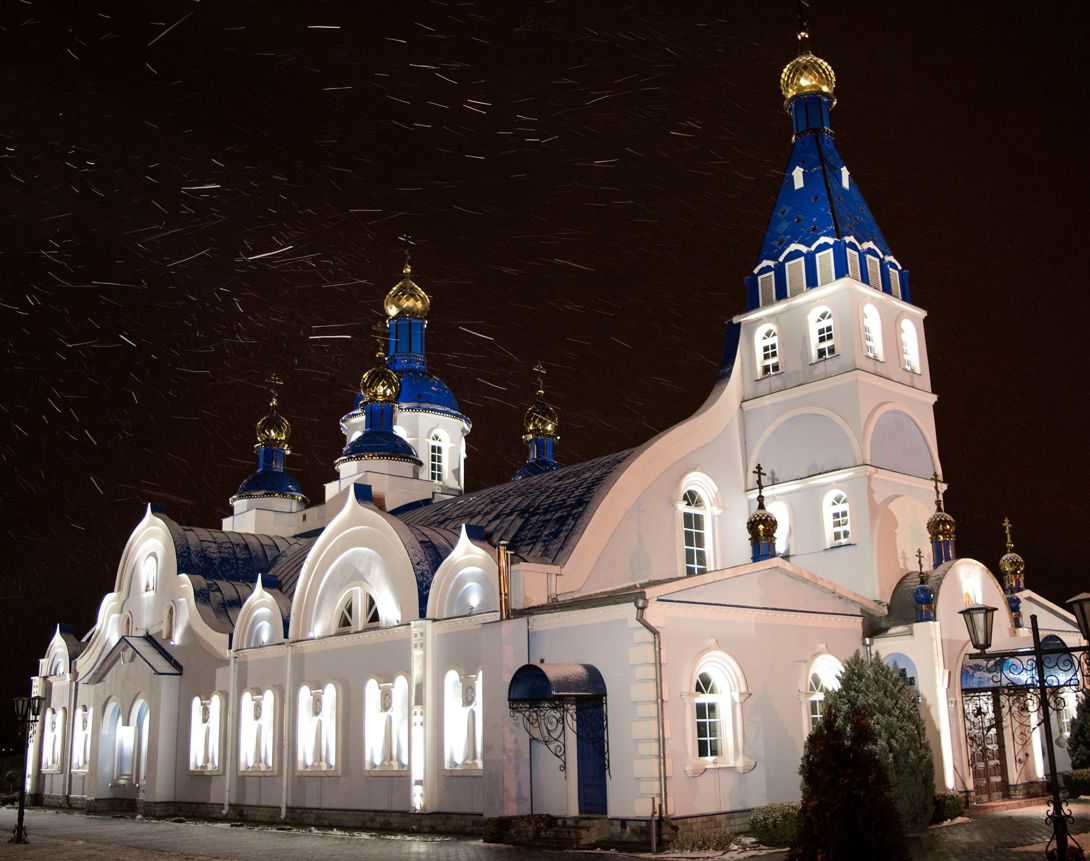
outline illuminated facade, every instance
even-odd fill
[[[670,816],[720,815],[798,797],[798,758],[846,657],[872,647],[915,684],[935,752],[936,787],[993,797],[1040,780],[1040,742],[1010,726],[1004,761],[982,757],[989,740],[975,736],[970,709],[1003,709],[975,674],[959,609],[975,601],[1000,606],[996,647],[1026,646],[1022,617],[1036,612],[1046,633],[1073,644],[1079,640],[1072,616],[1024,587],[1023,564],[1009,543],[999,581],[983,564],[955,557],[955,521],[943,508],[923,310],[910,302],[909,274],[895,258],[834,144],[829,124],[836,78],[828,64],[805,52],[785,68],[781,84],[794,131],[792,151],[757,265],[747,279],[748,307],[730,322],[720,376],[697,413],[637,448],[566,467],[556,462],[559,416],[540,384],[525,421],[528,461],[507,484],[465,495],[465,438],[472,427],[449,388],[428,369],[425,339],[431,303],[408,267],[386,298],[387,348],[361,378],[359,398],[339,421],[346,438],[321,502],[312,505],[286,469],[291,429],[273,401],[257,429],[257,471],[240,485],[220,530],[182,526],[151,505],[123,550],[114,590],[103,598],[96,626],[81,640],[59,627],[33,683],[47,701],[44,722],[31,750],[31,791],[50,804],[314,821],[390,822],[394,815],[459,814],[468,830],[483,817],[530,813],[605,815],[612,821],[645,822],[664,800]],[[932,556],[926,575],[918,548]]]

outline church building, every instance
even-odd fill
[[[934,753],[936,789],[991,799],[1034,792],[1045,774],[1040,727],[1024,726],[973,652],[959,611],[974,603],[997,606],[994,648],[1027,648],[1031,613],[1052,643],[1080,644],[1074,617],[1030,589],[1009,527],[999,569],[957,555],[955,519],[945,510],[923,310],[912,301],[911,278],[880,229],[833,138],[834,74],[831,65],[804,50],[783,69],[780,84],[791,128],[790,153],[765,237],[726,335],[720,373],[697,412],[636,448],[565,466],[559,434],[561,419],[541,377],[525,417],[526,462],[505,484],[465,494],[469,419],[427,358],[431,301],[407,264],[385,299],[386,348],[362,374],[358,396],[339,419],[345,441],[316,500],[289,473],[291,430],[274,394],[257,427],[255,470],[230,497],[231,513],[218,528],[180,524],[151,503],[121,552],[114,585],[86,634],[59,624],[32,684],[46,702],[29,753],[29,792],[45,805],[254,820],[479,831],[488,818],[525,814],[597,817],[608,832],[642,827],[663,812],[675,821],[737,822],[758,805],[798,800],[801,751],[847,658],[857,651],[878,654],[913,686]],[[1072,678],[1055,728],[1062,740],[1073,712],[1078,678]]]

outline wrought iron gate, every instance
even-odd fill
[[[1009,797],[1009,788],[1002,716],[1003,712],[999,690],[983,690],[973,692],[965,691],[963,695],[965,724],[970,766],[976,799],[980,801],[991,801]]]

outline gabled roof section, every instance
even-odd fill
[[[831,135],[823,132],[805,132],[796,137],[757,263],[778,259],[794,244],[810,249],[821,238],[841,240],[852,236],[860,245],[872,243],[884,257],[893,256],[890,248],[872,215],[853,176],[848,173]]]
[[[182,675],[182,665],[172,656],[151,636],[146,634],[141,636],[122,636],[86,677],[85,682],[91,684],[101,681],[125,651],[130,650],[145,663],[154,675]]]
[[[627,450],[563,468],[542,475],[511,482],[441,502],[412,508],[405,507],[391,513],[413,528],[444,529],[456,537],[462,524],[481,526],[493,546],[502,540],[508,541],[511,550],[525,561],[548,564],[563,564],[570,555],[590,517],[634,450]]]

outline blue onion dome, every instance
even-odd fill
[[[933,604],[935,596],[934,589],[928,584],[922,583],[915,588],[913,595],[915,603],[919,606],[929,606]]]
[[[284,471],[284,459],[291,451],[289,444],[291,433],[291,424],[277,411],[278,403],[275,387],[281,385],[279,378],[275,374],[268,380],[273,387],[270,399],[269,412],[257,422],[254,450],[258,455],[258,470],[241,484],[236,492],[229,500],[232,505],[239,500],[265,498],[281,498],[294,500],[305,506],[309,502],[297,480]]]
[[[360,392],[362,403],[392,403],[397,401],[401,386],[400,381],[396,373],[389,369],[385,363],[383,354],[379,352],[380,363],[364,372],[360,381]]]
[[[785,106],[798,96],[821,93],[831,97],[834,105],[835,74],[831,66],[824,60],[806,50],[785,66],[780,77],[780,86],[785,102]]]
[[[416,409],[446,413],[454,413],[463,418],[457,399],[445,382],[438,377],[421,370],[406,370],[400,374],[400,392],[397,399],[398,406],[404,409]]]
[[[308,505],[308,499],[303,492],[301,486],[297,480],[284,470],[268,469],[261,469],[242,482],[235,494],[229,501],[232,505],[236,500],[262,498],[283,498],[296,500],[304,506]]]
[[[347,445],[339,458],[335,462],[335,466],[348,461],[368,460],[380,460],[410,463],[416,466],[422,466],[422,462],[409,442],[393,431],[376,429],[363,432]]]
[[[386,313],[389,318],[400,316],[410,317],[420,319],[426,319],[430,308],[430,300],[426,293],[411,279],[411,267],[407,260],[402,271],[402,279],[390,290],[385,299],[384,306]]]

